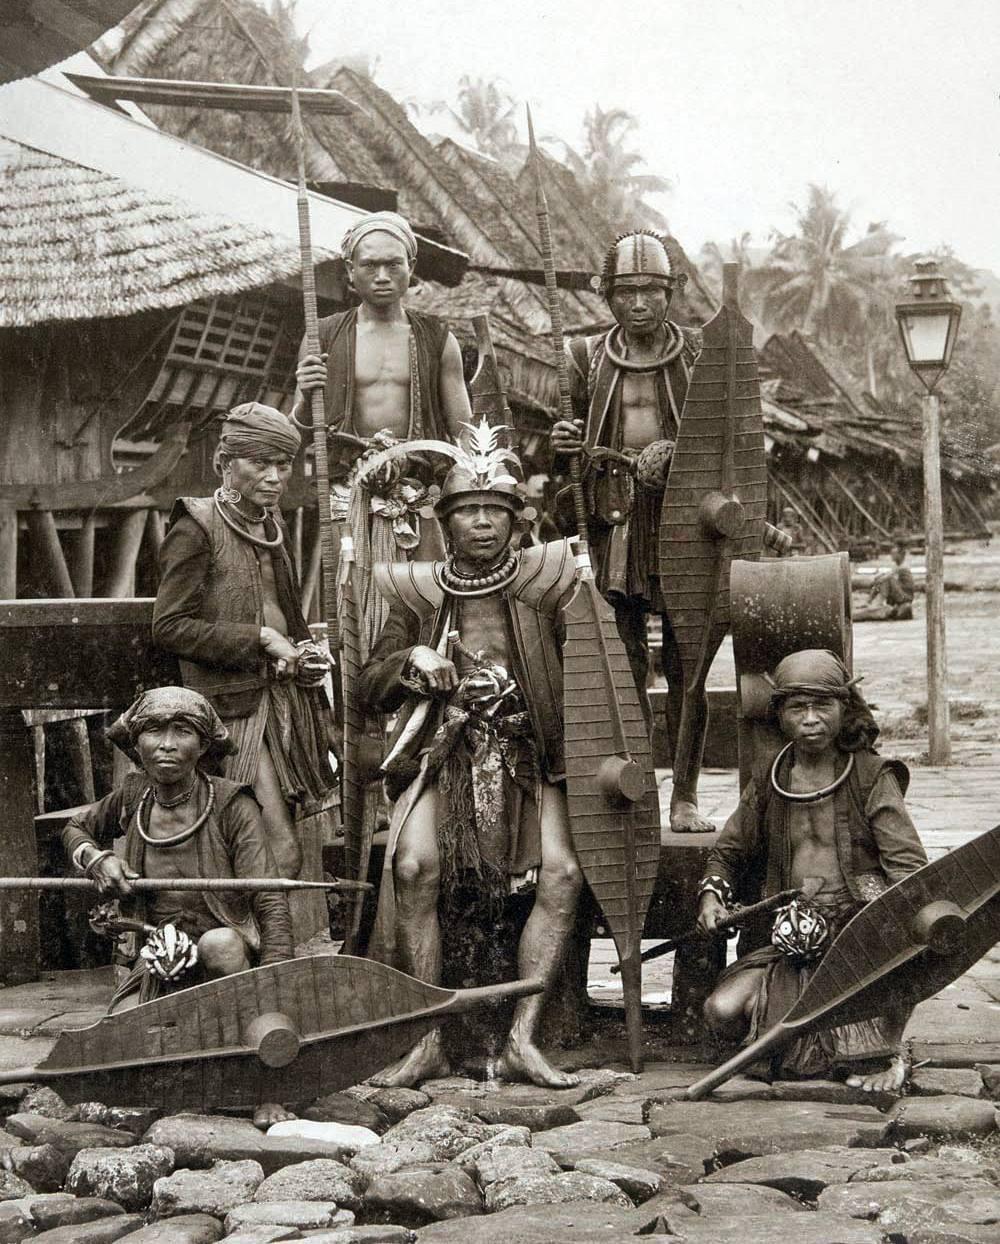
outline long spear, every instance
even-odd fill
[[[369,891],[374,887],[366,882],[336,878],[320,881],[309,881],[281,878],[134,878],[129,883],[136,893],[154,893],[172,891],[229,892],[261,893],[266,892],[295,892],[308,890]],[[89,877],[72,876],[68,877],[0,877],[0,890],[93,890],[97,888],[97,881]]]
[[[329,648],[333,654],[340,648],[340,640],[337,603],[338,552],[335,542],[331,516],[326,416],[323,388],[313,388],[309,394],[309,401],[314,453],[314,470],[321,555],[324,610]],[[302,273],[302,295],[307,353],[318,355],[320,351],[317,302],[305,165],[305,138],[297,84],[293,84],[291,95],[292,121],[295,140],[297,168],[297,207]]]
[[[567,796],[572,840],[583,872],[615,941],[621,966],[630,1062],[634,1072],[642,1067],[640,936],[659,862],[660,817],[649,745],[635,687],[611,609],[597,591],[590,559],[580,453],[570,455],[570,475],[577,530],[578,588],[564,612],[567,638],[564,647],[564,693]],[[572,421],[573,413],[548,207],[542,179],[541,164],[529,108],[527,116],[530,155],[559,396],[559,417]]]

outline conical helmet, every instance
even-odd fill
[[[606,253],[601,279],[601,289],[606,297],[610,296],[616,279],[628,276],[643,276],[660,280],[669,286],[684,283],[684,277],[675,273],[665,242],[661,236],[649,230],[638,230],[620,235]]]

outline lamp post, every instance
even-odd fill
[[[942,766],[951,762],[945,633],[943,554],[943,521],[940,464],[940,409],[934,389],[950,364],[961,316],[961,305],[949,299],[946,282],[933,257],[915,260],[915,272],[909,278],[912,288],[912,300],[896,304],[895,313],[908,364],[926,389],[922,399],[923,421],[923,455],[926,597],[927,686],[928,690],[929,763]]]

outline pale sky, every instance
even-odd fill
[[[792,229],[791,202],[804,204],[809,181],[831,186],[861,232],[871,220],[886,220],[911,251],[949,242],[969,265],[1000,269],[1000,1],[988,0],[635,0],[411,0],[362,5],[335,0],[299,0],[300,26],[311,30],[312,63],[363,52],[380,58],[375,80],[398,98],[453,100],[460,76],[500,78],[517,100],[530,100],[538,133],[554,133],[579,145],[583,115],[593,103],[630,110],[641,122],[634,144],[647,158],[647,170],[671,178],[675,190],[657,204],[680,241],[693,255],[708,238],[724,242],[746,230],[763,246],[772,227]],[[445,130],[443,117],[417,119],[423,129]]]

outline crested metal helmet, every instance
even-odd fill
[[[517,515],[523,510],[525,503],[520,493],[521,486],[509,468],[518,469],[520,465],[514,452],[500,445],[499,436],[506,428],[491,426],[484,417],[476,424],[465,424],[458,459],[443,481],[434,509],[438,517],[443,519],[459,506],[471,504],[501,505]]]
[[[605,297],[609,297],[618,278],[629,276],[645,276],[662,282],[670,288],[681,287],[686,283],[686,276],[675,272],[665,241],[661,236],[650,230],[637,230],[620,235],[607,251],[601,275],[600,288]]]

